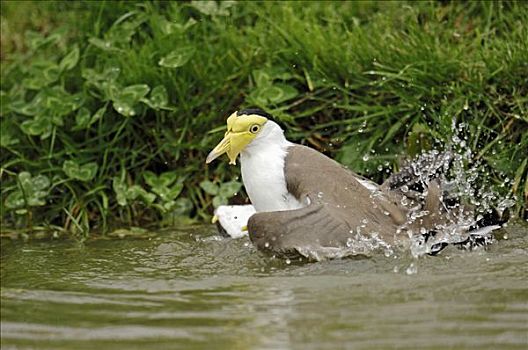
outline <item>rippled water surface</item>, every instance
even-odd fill
[[[313,263],[286,262],[261,255],[244,239],[234,240],[215,237],[216,229],[210,226],[153,233],[149,238],[102,240],[92,240],[81,244],[73,241],[26,242],[2,240],[1,261],[1,349],[363,349],[397,348],[448,349],[526,349],[528,344],[528,228],[525,223],[516,223],[501,231],[498,235],[508,237],[497,242],[486,251],[462,252],[450,247],[435,257],[426,256],[416,260],[404,253],[391,257],[356,258]]]

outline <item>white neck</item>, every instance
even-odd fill
[[[245,188],[251,201],[257,212],[266,211],[275,211],[296,209],[304,206],[287,191],[286,182],[284,172],[284,163],[288,147],[294,145],[284,137],[283,131],[277,124],[270,120],[268,120],[258,135],[240,154],[240,158],[242,177]]]

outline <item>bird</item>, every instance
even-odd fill
[[[411,168],[405,168],[390,177],[380,185],[356,173],[313,148],[287,141],[283,130],[269,113],[257,108],[250,108],[233,112],[227,119],[227,130],[224,137],[206,158],[206,165],[226,153],[231,165],[235,165],[239,157],[243,184],[255,212],[250,215],[246,227],[250,239],[259,250],[276,256],[288,258],[303,257],[318,260],[360,254],[371,248],[390,250],[397,246],[410,246],[410,237],[418,237],[418,246],[426,246],[426,253],[433,255],[439,252],[449,243],[463,243],[484,236],[500,226],[492,225],[480,230],[473,236],[467,234],[473,227],[469,224],[456,226],[453,212],[444,202],[445,194],[440,180],[433,177],[424,182],[419,180]],[[436,154],[433,161],[438,169],[446,160]],[[461,210],[457,205],[457,213],[467,211],[472,216],[470,207]],[[456,231],[457,235],[448,235],[447,231]],[[231,216],[236,208],[231,208]]]

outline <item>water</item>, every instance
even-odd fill
[[[1,256],[1,349],[342,349],[418,348],[423,349],[526,349],[528,345],[528,226],[518,221],[495,233],[509,238],[497,241],[486,250],[467,252],[448,247],[437,257],[425,256],[415,260],[410,253],[400,252],[388,257],[381,254],[368,258],[353,258],[312,263],[271,259],[257,252],[246,238],[235,240],[218,238],[214,226],[205,226],[147,234],[142,238],[90,240],[82,244],[71,240],[21,242],[2,239]]]

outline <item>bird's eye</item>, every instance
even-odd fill
[[[260,126],[256,124],[254,126],[253,124],[250,128],[250,132],[255,134],[256,133],[260,130]]]

